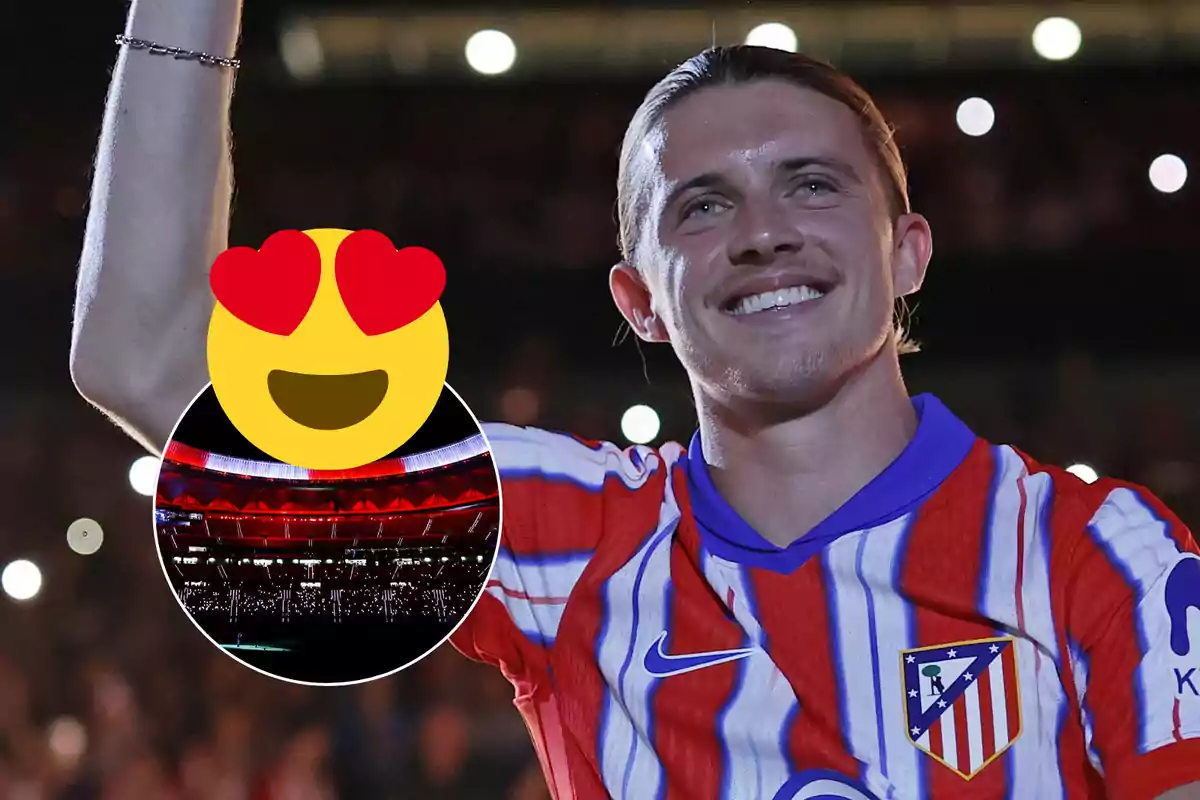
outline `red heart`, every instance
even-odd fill
[[[437,303],[445,287],[446,279],[444,265],[434,253],[422,247],[408,247],[397,251],[388,237],[376,231],[362,230],[350,234],[341,243],[336,254],[335,273],[340,293],[348,312],[359,328],[370,337],[396,330],[418,319]]]
[[[301,231],[285,230],[271,235],[258,250],[242,246],[228,249],[217,257],[210,272],[210,285],[219,303],[239,320],[260,330],[283,336],[289,336],[305,318],[318,290],[321,274],[320,252],[315,242]]]

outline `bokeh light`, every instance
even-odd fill
[[[1152,185],[1157,191],[1168,194],[1177,192],[1185,185],[1188,173],[1186,163],[1178,156],[1171,154],[1164,154],[1155,158],[1152,162],[1149,169],[1149,178]]]
[[[1082,33],[1077,23],[1065,17],[1053,17],[1042,20],[1035,28],[1032,35],[1033,46],[1038,55],[1047,60],[1058,61],[1066,60],[1072,57],[1079,51],[1082,41]]]
[[[95,520],[88,518],[80,518],[71,523],[67,531],[67,539],[69,547],[75,552],[81,555],[91,555],[98,551],[103,543],[104,534],[101,526]]]
[[[508,71],[515,63],[517,51],[514,41],[506,33],[496,30],[481,30],[472,35],[466,43],[465,54],[468,63],[476,72],[486,75],[497,75]]]
[[[796,52],[798,48],[798,37],[792,28],[782,23],[774,22],[767,22],[754,27],[748,34],[745,40],[745,44],[770,48],[792,52]]]
[[[1068,466],[1066,471],[1074,475],[1082,480],[1086,483],[1094,483],[1099,477],[1097,471],[1092,467],[1086,464],[1080,463]]]
[[[42,585],[42,574],[38,566],[29,560],[19,559],[8,564],[0,575],[0,585],[9,597],[18,601],[23,601],[31,599],[39,593]]]
[[[977,137],[985,135],[993,128],[995,121],[995,110],[987,100],[977,97],[973,97],[965,100],[959,105],[956,114],[956,122],[960,130],[967,135]]]
[[[138,493],[144,496],[154,496],[156,488],[159,468],[159,459],[148,455],[140,457],[134,461],[129,470],[129,482],[133,489]]]
[[[621,430],[626,439],[635,444],[646,444],[654,440],[660,429],[660,419],[658,413],[652,408],[646,405],[635,405],[625,411],[621,420]]]

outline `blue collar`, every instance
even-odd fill
[[[786,548],[781,548],[764,539],[721,497],[712,482],[703,454],[699,431],[691,438],[685,466],[692,509],[704,544],[711,553],[731,561],[784,573],[793,572],[814,555],[841,536],[880,525],[905,515],[936,490],[965,459],[977,440],[976,435],[935,397],[927,394],[912,399],[920,421],[914,438],[892,464],[846,503],[813,529]]]

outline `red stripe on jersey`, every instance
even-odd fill
[[[951,711],[954,721],[956,737],[956,763],[959,770],[966,774],[970,774],[971,768],[971,763],[969,745],[969,733],[967,717],[966,700],[965,695],[952,704]]]
[[[995,465],[990,446],[980,440],[963,463],[923,505],[909,533],[900,574],[901,593],[914,607],[913,647],[932,646],[995,637],[995,630],[980,618],[970,619],[948,615],[937,610],[973,608],[977,605]],[[966,783],[961,776],[932,759],[925,759],[926,797],[932,800],[962,797],[965,792],[978,797],[1001,797],[1006,793],[1006,777],[999,763],[1003,756]],[[960,752],[968,744],[965,724],[959,728],[956,745]],[[969,759],[961,757],[958,768],[969,773]],[[944,726],[953,722],[949,709],[940,721]]]
[[[942,719],[940,716],[929,729],[930,750],[936,755],[944,759],[946,751],[942,728]]]
[[[1023,478],[1018,478],[1017,485],[1020,500],[1017,521],[1017,534],[1016,538],[1017,550],[1015,593],[1015,602],[1017,614],[1017,629],[1023,633],[1025,629],[1024,600],[1023,588],[1024,582],[1025,548],[1026,535],[1025,528],[1025,521],[1027,506],[1027,495]]]
[[[1061,652],[1069,653],[1066,633],[1071,630],[1077,638],[1088,633],[1106,631],[1103,658],[1091,660],[1088,681],[1088,708],[1093,718],[1094,746],[1102,761],[1122,760],[1137,751],[1136,701],[1133,674],[1141,659],[1136,616],[1136,602],[1130,602],[1133,590],[1122,573],[1113,566],[1105,552],[1087,532],[1087,526],[1108,493],[1087,488],[1072,490],[1073,476],[1066,475],[1055,481],[1059,490],[1050,518],[1055,543],[1063,540],[1052,556],[1051,572],[1053,611],[1060,634],[1058,639]],[[1072,720],[1079,716],[1078,693],[1071,668],[1060,670],[1070,703]],[[1079,759],[1083,754],[1082,732],[1063,731],[1071,750],[1063,753]],[[1065,781],[1074,787],[1082,782],[1079,775]],[[1097,643],[1084,640],[1079,643],[1085,649]],[[1067,600],[1066,590],[1072,594],[1074,602]],[[1069,723],[1065,728],[1081,727]]]
[[[574,794],[564,796],[561,800],[608,800],[600,775],[598,742],[601,713],[607,690],[596,660],[599,634],[603,620],[605,581],[633,556],[649,531],[655,530],[667,475],[664,470],[650,477],[643,489],[632,493],[614,477],[609,480],[604,497],[573,487],[555,486],[553,497],[560,497],[573,504],[574,514],[589,513],[587,530],[599,531],[607,546],[593,557],[580,578],[565,609],[554,646],[550,652],[550,669],[555,687],[565,687],[557,696],[559,718],[567,733],[565,749]],[[541,537],[533,554],[571,550],[582,543],[569,518],[563,521],[555,505],[553,520],[542,519]],[[620,518],[603,513],[609,502],[619,502]],[[504,494],[504,514],[508,514],[509,495]],[[675,469],[677,493],[682,471]],[[515,551],[521,544],[509,541]]]
[[[607,528],[623,531],[627,537],[632,526],[627,524],[619,527],[614,520],[605,518],[605,508],[621,507],[623,519],[638,518],[645,512],[652,525],[657,518],[662,495],[651,487],[638,491],[627,488],[616,475],[608,477],[602,494],[562,480],[550,480],[540,476],[502,477],[502,523],[500,544],[518,556],[547,556],[594,550]],[[662,476],[656,475],[649,480],[661,484]]]
[[[1050,512],[1047,517],[1052,550],[1050,568],[1052,612],[1056,624],[1058,649],[1062,656],[1062,668],[1058,670],[1067,701],[1067,709],[1057,742],[1065,797],[1071,800],[1096,797],[1096,787],[1103,785],[1103,780],[1088,761],[1080,706],[1074,672],[1070,665],[1070,648],[1067,636],[1069,621],[1061,599],[1063,586],[1071,580],[1069,574],[1060,569],[1058,554],[1066,541],[1077,542],[1102,498],[1098,496],[1094,502],[1079,502],[1078,494],[1071,488],[1084,486],[1079,480],[1065,472],[1056,469],[1050,471],[1053,487]],[[1032,473],[1048,472],[1030,457],[1020,454]],[[1034,665],[1035,669],[1040,665],[1040,658]]]
[[[1055,533],[1051,567],[1053,609],[1060,634],[1060,648],[1067,654],[1067,632],[1089,657],[1087,704],[1093,720],[1093,747],[1101,758],[1110,790],[1119,793],[1129,782],[1130,765],[1146,758],[1138,756],[1138,686],[1133,677],[1143,658],[1138,628],[1136,591],[1122,571],[1113,565],[1103,547],[1095,542],[1087,527],[1114,489],[1128,489],[1165,524],[1167,534],[1183,552],[1200,552],[1186,527],[1158,498],[1144,488],[1130,483],[1105,479],[1087,485],[1060,469],[1042,466],[1041,470],[1052,475],[1057,490],[1052,529]],[[1075,790],[1068,797],[1084,797],[1085,786],[1098,784],[1099,778],[1090,767],[1068,784]],[[1062,673],[1072,705],[1068,727],[1075,727],[1079,712],[1072,670],[1063,669]],[[1082,732],[1078,733],[1077,746],[1082,753]]]
[[[993,722],[993,711],[991,693],[991,683],[992,673],[990,669],[984,669],[976,682],[978,687],[982,737],[982,754],[985,761],[991,758],[996,752],[995,732]],[[1004,709],[999,709],[1000,713],[1004,713]]]
[[[1181,731],[1180,700],[1177,696],[1174,701],[1173,712],[1173,736],[1176,742],[1180,742],[1184,741]]]
[[[498,580],[492,579],[486,585],[485,589],[498,588],[507,596],[524,600],[533,605],[558,605],[565,604],[569,598],[565,597],[539,597],[528,595],[526,592],[512,589],[506,587]]]
[[[1022,730],[1023,722],[1019,703],[1013,702],[1013,698],[1019,698],[1019,690],[1016,657],[1016,641],[1002,652],[1003,673],[1007,711],[1007,725],[1008,737],[1010,741],[1015,741],[1018,735],[1025,735]]]
[[[822,768],[857,777],[862,765],[847,751],[842,732],[846,729],[839,703],[841,688],[833,658],[835,632],[831,629],[827,599],[833,588],[826,586],[820,559],[814,557],[790,575],[766,570],[752,570],[751,577],[760,623],[769,636],[768,645],[774,661],[795,692],[800,709],[788,734],[787,747],[795,770]]]
[[[734,687],[740,663],[732,662],[661,679],[652,701],[653,725],[653,744],[666,773],[669,789],[665,796],[670,800],[719,796],[723,779],[721,738],[717,723],[721,711]],[[727,616],[725,607],[706,581],[695,560],[700,538],[686,515],[679,527],[671,554],[672,591],[667,628],[670,632],[663,651],[673,655],[734,649],[744,646],[742,629]]]

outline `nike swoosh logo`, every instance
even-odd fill
[[[670,655],[663,651],[664,644],[668,634],[664,630],[657,640],[646,652],[643,663],[645,670],[654,677],[666,678],[742,659],[754,653],[756,648],[747,648],[680,655]]]

